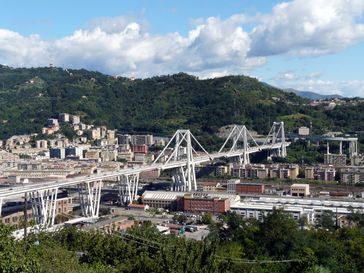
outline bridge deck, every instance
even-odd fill
[[[130,168],[127,168],[113,172],[108,172],[73,178],[57,181],[53,181],[38,183],[34,183],[27,185],[17,186],[10,188],[0,190],[0,199],[8,199],[16,196],[20,196],[26,193],[69,186],[76,185],[86,182],[90,182],[104,180],[124,175],[129,175],[158,169],[163,170],[172,169],[188,165],[186,160],[183,160],[175,162],[169,162],[168,164],[156,163],[146,166]],[[203,156],[198,156],[193,159],[194,164],[198,164],[210,161],[214,159],[225,157],[229,158],[243,155],[244,151],[242,149],[230,152],[218,152]],[[277,143],[273,145],[268,144],[248,148],[247,153],[249,154],[258,152],[267,149],[276,149],[282,147],[282,143]],[[285,148],[290,145],[289,141],[284,143]]]

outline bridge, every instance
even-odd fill
[[[24,198],[30,201],[34,219],[38,226],[44,228],[49,228],[55,224],[56,206],[58,190],[72,186],[77,186],[79,190],[79,198],[83,217],[90,218],[98,218],[100,205],[101,189],[104,181],[116,178],[121,202],[127,205],[136,199],[140,173],[155,170],[172,170],[172,186],[173,190],[182,191],[188,191],[197,190],[197,186],[195,170],[195,166],[204,163],[212,161],[219,158],[233,158],[242,164],[249,164],[249,155],[263,150],[269,150],[281,157],[286,157],[287,153],[286,148],[291,144],[285,140],[284,122],[274,122],[272,127],[262,144],[258,144],[245,126],[234,125],[226,140],[218,152],[210,153],[207,152],[189,130],[177,130],[168,143],[151,165],[127,168],[116,171],[102,173],[56,181],[36,183],[0,190],[0,215],[3,202],[17,198]]]

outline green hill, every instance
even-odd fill
[[[204,80],[182,73],[145,79],[116,78],[96,72],[81,70],[66,70],[59,68],[11,68],[0,65],[0,139],[16,134],[38,132],[48,117],[57,117],[58,113],[65,112],[79,114],[85,123],[91,123],[130,132],[149,132],[157,134],[169,134],[179,128],[188,128],[198,135],[215,133],[221,126],[234,123],[243,124],[261,133],[267,133],[273,121],[283,119],[287,124],[287,130],[292,132],[297,126],[308,125],[311,120],[316,130],[359,130],[364,127],[364,104],[348,107],[338,107],[331,111],[321,110],[307,106],[308,100],[299,97],[292,93],[287,93],[246,76],[231,76]],[[349,121],[354,113],[358,113],[353,123]]]

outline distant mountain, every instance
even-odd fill
[[[325,99],[329,99],[342,98],[342,96],[336,94],[328,95],[322,95],[314,92],[308,91],[303,91],[297,90],[290,88],[286,89],[281,89],[286,92],[291,92],[301,97],[313,100]]]

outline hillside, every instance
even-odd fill
[[[212,135],[223,125],[235,123],[244,124],[261,133],[267,133],[273,121],[282,120],[287,122],[287,130],[291,130],[301,125],[308,125],[311,120],[317,130],[333,129],[338,130],[344,129],[357,130],[364,127],[363,105],[347,108],[343,107],[344,113],[337,107],[333,113],[315,109],[306,105],[308,101],[291,93],[287,93],[264,84],[253,78],[242,76],[233,76],[204,80],[182,73],[145,79],[116,78],[99,73],[83,70],[64,70],[60,68],[46,68],[16,69],[0,66],[0,139],[16,134],[38,132],[48,117],[55,117],[62,112],[81,115],[82,120],[87,123],[92,123],[130,132],[149,132],[157,134],[169,134],[179,128],[188,128],[198,135]],[[341,119],[347,113],[359,113],[354,124],[347,120],[344,124]]]
[[[307,99],[316,100],[333,99],[338,98],[342,98],[342,96],[336,94],[328,95],[324,95],[320,94],[317,92],[307,91],[303,91],[297,90],[290,88],[286,89],[284,89],[282,90],[286,92],[290,92],[294,93],[299,96]]]

